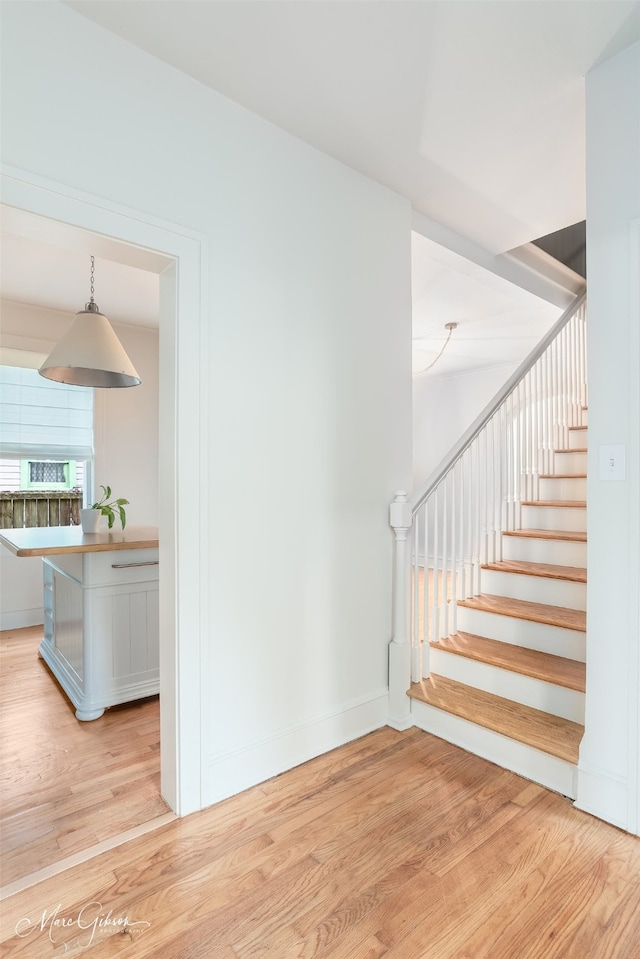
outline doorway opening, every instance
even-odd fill
[[[158,458],[162,467],[158,479],[158,523],[160,542],[160,696],[159,737],[161,782],[160,791],[172,815],[183,815],[200,807],[200,682],[189,683],[189,701],[186,705],[181,682],[200,676],[199,657],[198,603],[185,608],[177,594],[177,573],[180,545],[175,522],[181,477],[176,447],[179,423],[178,400],[180,369],[176,359],[179,338],[178,314],[188,307],[191,317],[201,315],[201,244],[199,238],[150,221],[142,215],[105,206],[103,200],[68,193],[57,184],[32,183],[28,174],[3,175],[3,198],[9,221],[19,236],[37,236],[40,242],[85,254],[90,251],[115,264],[127,265],[154,273],[159,285],[159,349],[158,400],[160,429]],[[190,356],[188,347],[183,348],[182,357],[185,364],[200,362],[197,345]],[[182,622],[191,619],[188,630],[182,629]],[[194,388],[193,375],[186,392]],[[3,230],[7,230],[7,217],[3,217]]]

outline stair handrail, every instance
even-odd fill
[[[586,289],[575,298],[547,333],[527,356],[452,448],[409,501],[412,515],[414,517],[433,491],[484,428],[502,404],[517,387],[524,377],[528,373],[558,335],[586,301]]]

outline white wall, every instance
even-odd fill
[[[126,517],[129,524],[158,525],[158,331],[118,324],[114,321],[113,326],[142,378],[141,386],[128,390],[95,390],[95,489],[99,491],[99,483],[111,485],[115,495],[130,499]],[[0,629],[17,628],[43,622],[41,560],[14,557],[5,547],[0,547]],[[0,346],[47,353],[72,324],[73,316],[24,304],[2,301],[0,305]]]
[[[202,803],[211,802],[384,723],[387,709],[387,644],[390,637],[391,557],[388,505],[396,489],[408,487],[411,466],[410,305],[410,208],[407,202],[114,37],[57,3],[8,4],[3,16],[3,159],[13,166],[200,234],[210,251],[207,272],[210,308],[200,329],[200,316],[180,315],[181,331],[201,338],[211,357],[207,370],[194,369],[204,430],[204,476],[195,476],[191,490],[180,486],[178,510],[204,489],[207,501],[204,560],[197,550],[180,571],[181,582],[198,582],[208,624],[202,637],[202,732],[206,758]],[[177,407],[191,384],[178,380]],[[200,529],[180,529],[197,544]]]
[[[413,376],[413,492],[420,487],[508,379],[518,364],[507,365],[457,375],[441,376],[424,374]]]
[[[638,648],[640,636],[638,608],[640,529],[640,473],[639,460],[640,408],[639,387],[640,365],[639,331],[640,321],[640,47],[639,43],[587,74],[587,248],[589,353],[588,568],[586,733],[581,747],[577,805],[630,831],[640,831],[638,801],[639,695]],[[599,479],[599,447],[612,444],[626,447],[626,478],[618,483]]]
[[[111,486],[114,495],[128,498],[127,523],[159,525],[158,498],[158,446],[159,430],[158,407],[159,394],[158,331],[113,322],[113,327],[142,380],[138,387],[123,389],[95,389],[95,431],[94,490],[100,495],[99,484]]]

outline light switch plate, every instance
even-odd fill
[[[626,449],[625,445],[603,445],[599,447],[599,479],[605,481],[624,481],[626,478]]]

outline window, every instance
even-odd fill
[[[75,460],[61,461],[31,460],[20,460],[20,488],[25,490],[32,489],[52,490],[57,489],[71,489],[76,487],[76,464]]]
[[[77,524],[93,455],[93,390],[59,383],[41,377],[34,368],[0,366],[0,445],[2,458],[0,462],[0,526],[10,527]]]
[[[27,461],[29,476],[29,484],[39,484],[43,485],[49,483],[60,485],[68,486],[68,471],[69,463],[63,463],[31,461]]]

